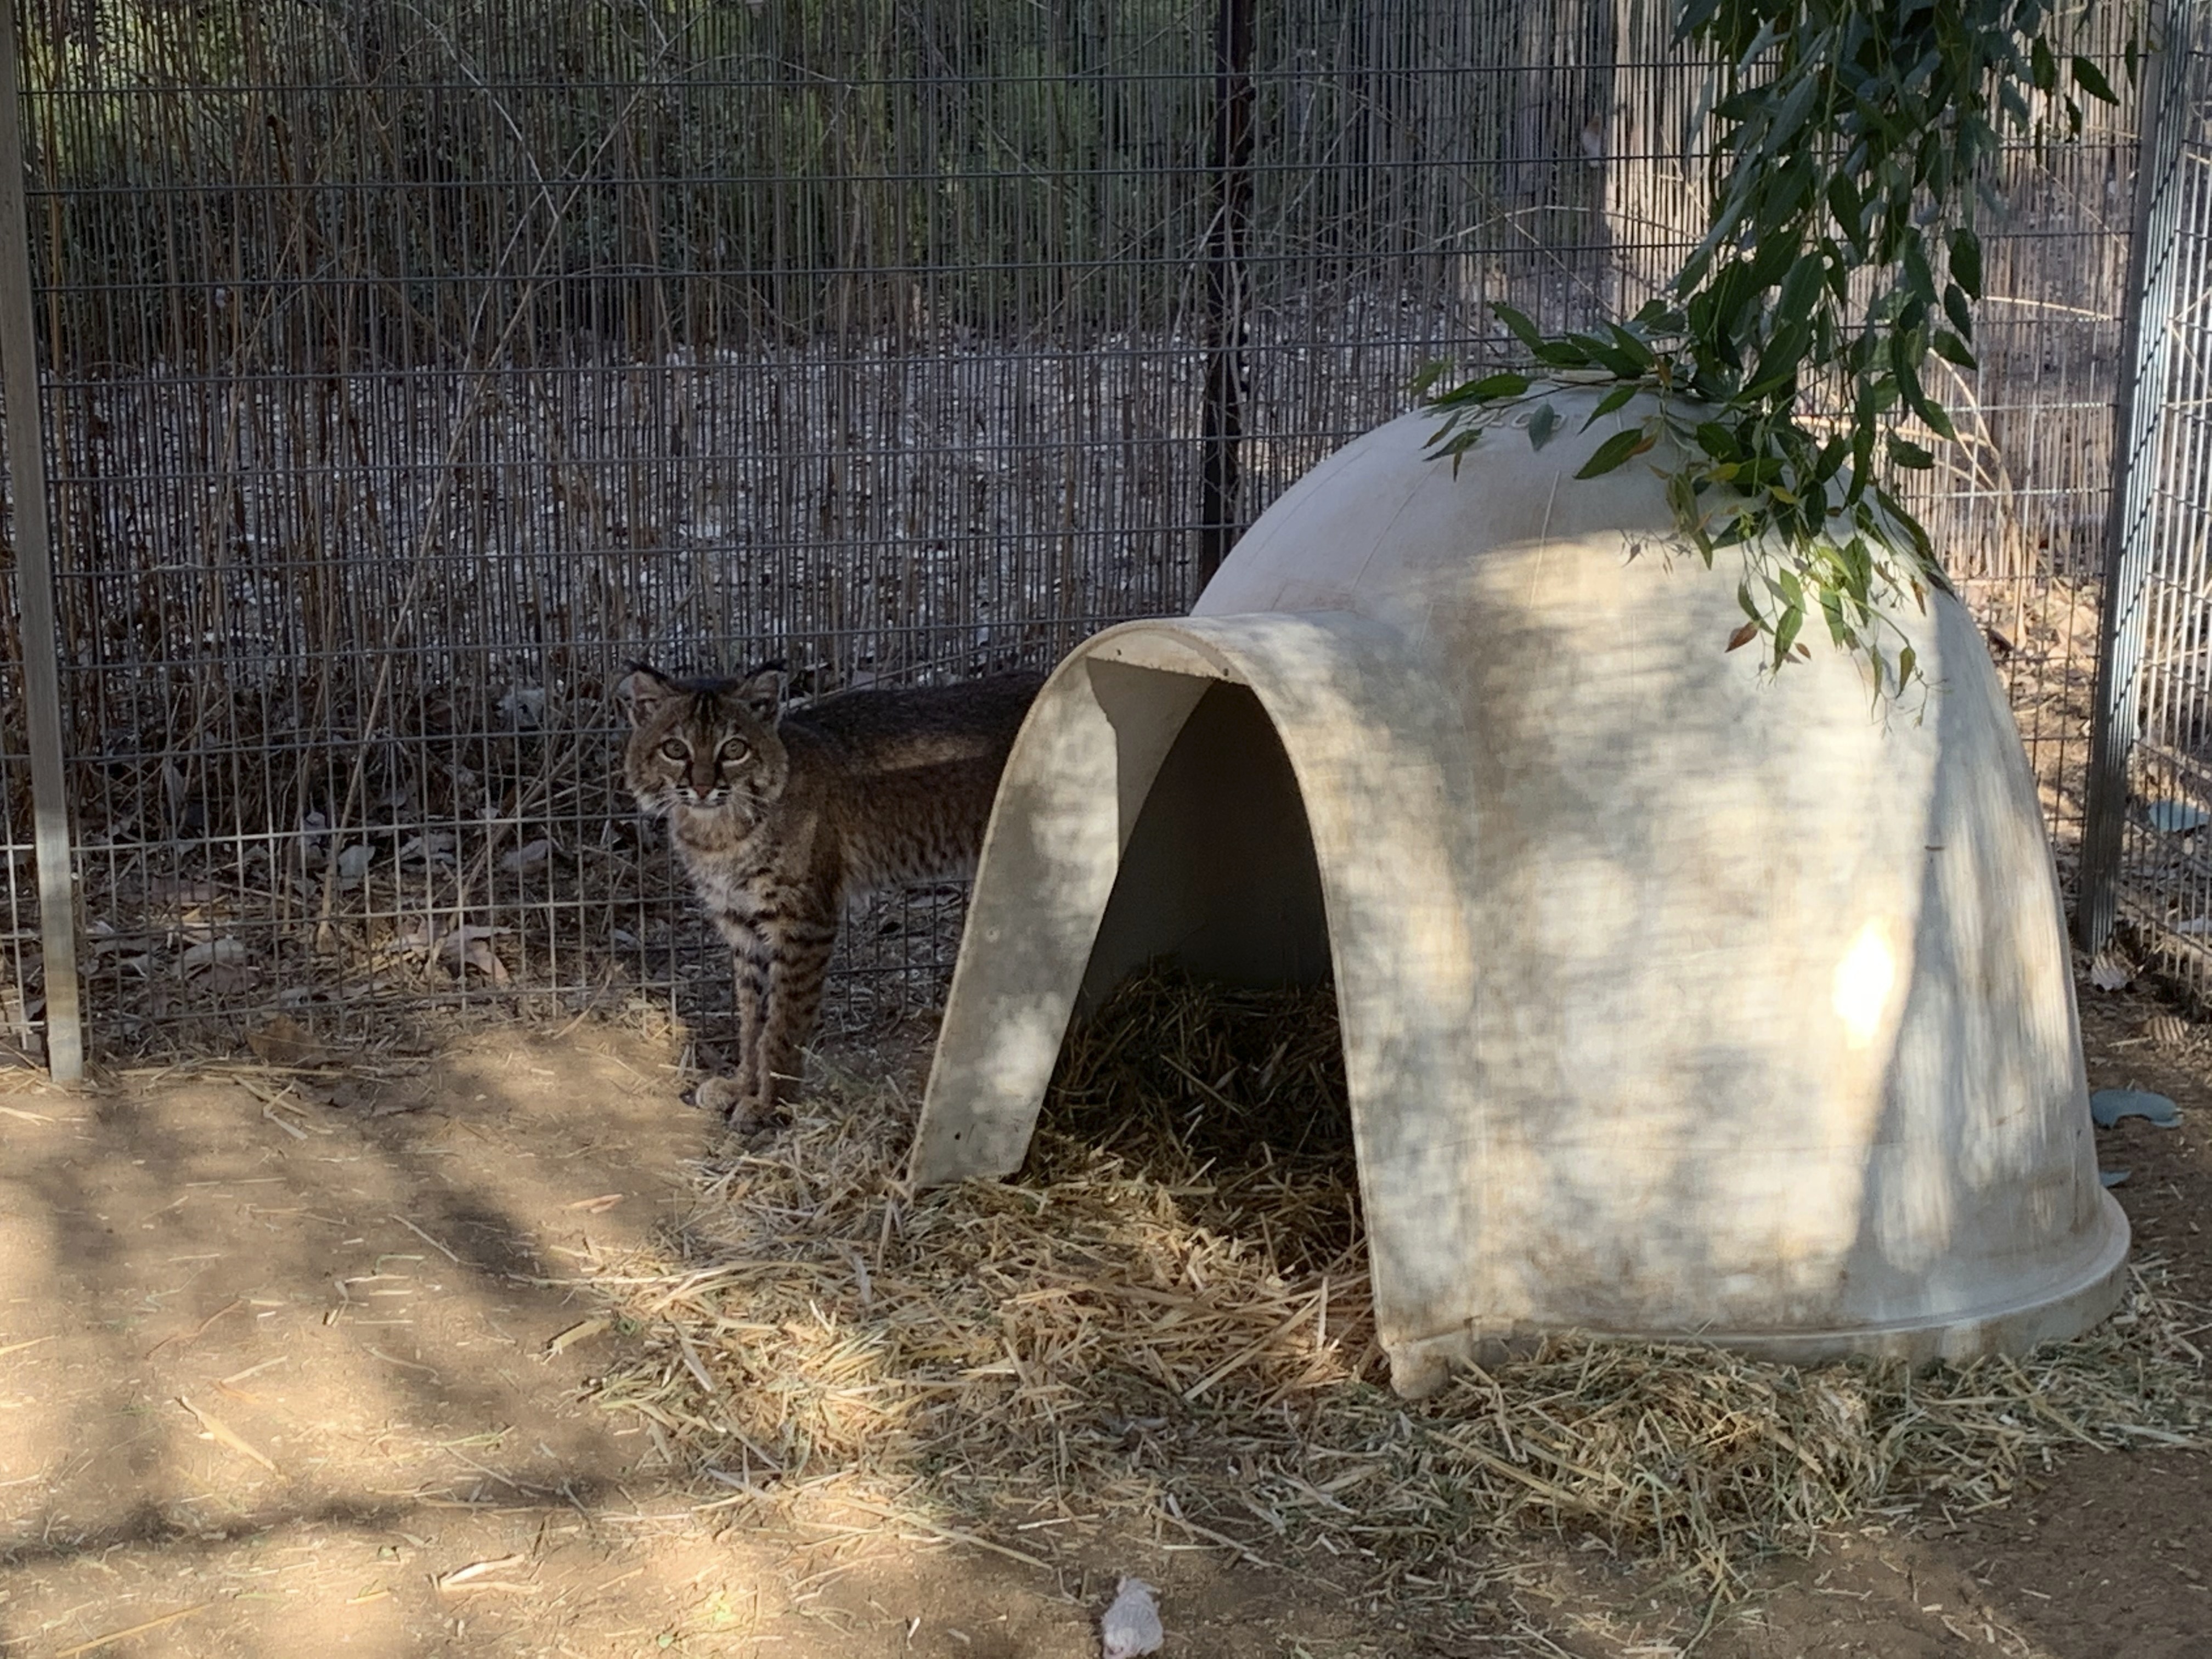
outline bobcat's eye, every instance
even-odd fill
[[[688,760],[690,752],[688,746],[681,739],[672,738],[661,744],[659,752],[664,757],[673,762],[683,762]]]
[[[733,738],[726,741],[721,746],[720,757],[725,763],[734,763],[743,761],[750,751],[750,745],[744,739]]]

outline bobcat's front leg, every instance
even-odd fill
[[[803,1077],[805,1045],[814,1031],[822,1004],[827,971],[836,933],[836,918],[806,915],[790,918],[777,933],[765,1001],[763,1027],[758,1050],[763,1110],[773,1113],[780,1100],[796,1090]]]
[[[761,1126],[773,1115],[775,1100],[764,1051],[775,946],[771,935],[748,916],[726,911],[715,919],[731,950],[738,1031],[738,1053],[734,1073],[706,1079],[693,1095],[699,1106],[724,1115],[732,1128],[744,1132]]]

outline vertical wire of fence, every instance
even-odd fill
[[[274,1015],[373,1038],[438,1008],[664,1007],[711,1025],[727,983],[658,838],[618,789],[613,682],[631,658],[692,671],[785,657],[803,694],[1047,662],[1107,622],[1182,610],[1238,531],[1331,448],[1409,406],[1411,378],[1438,357],[1473,368],[1508,354],[1498,300],[1558,328],[1628,313],[1656,293],[1699,227],[1711,77],[1671,46],[1672,7],[1645,1],[1083,0],[1048,9],[994,0],[710,0],[79,7],[21,0],[33,246],[92,1035],[111,1054],[232,1042]],[[2061,839],[2075,829],[2132,130],[2125,114],[2078,148],[2009,158],[1966,458],[1923,505],[2001,651]],[[957,931],[957,893],[912,894],[854,919],[842,961],[842,1018],[862,1025],[934,999]],[[13,842],[24,841],[19,721],[0,736]]]

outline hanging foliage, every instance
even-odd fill
[[[1936,465],[1929,442],[1957,441],[1952,418],[1929,385],[1929,355],[1974,369],[1974,307],[1984,289],[1978,220],[1992,212],[1991,166],[2006,142],[2078,137],[2086,99],[2115,102],[2107,78],[2092,59],[2054,47],[2052,35],[2086,40],[2087,9],[2060,14],[2033,0],[1686,0],[1675,39],[1719,64],[1708,229],[1663,294],[1629,319],[1595,331],[1547,335],[1510,306],[1494,307],[1530,358],[1529,372],[1494,373],[1433,392],[1438,453],[1459,457],[1483,434],[1474,417],[1503,404],[1533,403],[1529,441],[1541,448],[1562,425],[1540,379],[1613,382],[1586,427],[1649,392],[1652,411],[1605,440],[1576,476],[1595,477],[1673,441],[1656,463],[1679,532],[1710,566],[1722,550],[1741,550],[1743,620],[1726,648],[1761,641],[1771,666],[1808,653],[1800,635],[1816,617],[1836,643],[1864,654],[1879,692],[1899,692],[1917,675],[1914,654],[1887,610],[1945,580],[1925,529],[1899,499],[1896,476]],[[1442,376],[1432,370],[1417,386],[1429,394]]]

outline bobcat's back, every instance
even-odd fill
[[[935,689],[851,692],[785,719],[782,735],[793,757],[793,774],[819,783],[823,815],[834,825],[848,881],[856,888],[949,878],[970,873],[980,848],[999,780],[1018,727],[1042,679],[1036,675],[1010,675]]]

